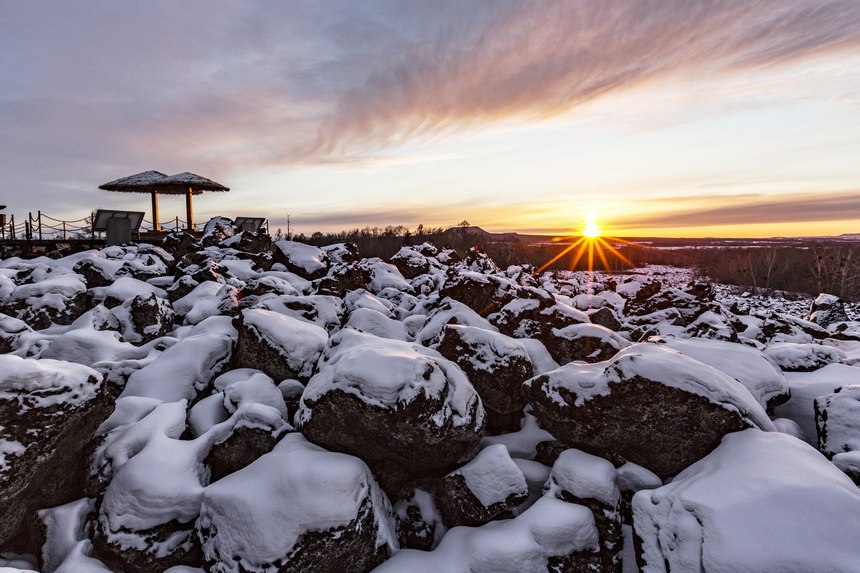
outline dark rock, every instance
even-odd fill
[[[501,334],[471,326],[447,325],[437,349],[442,355],[458,365],[465,373],[480,396],[487,413],[489,431],[496,433],[519,430],[522,411],[528,400],[522,389],[523,383],[533,376],[533,364],[525,347],[518,341]]]
[[[258,428],[239,426],[232,431],[227,439],[219,443],[215,443],[203,463],[210,469],[210,482],[214,482],[245,467],[261,456],[272,450],[282,435]]]
[[[602,326],[591,324],[574,324],[561,329],[552,329],[544,338],[544,343],[547,349],[557,363],[561,365],[574,361],[599,362],[609,359],[622,349],[628,347],[630,343],[612,331]]]
[[[242,252],[255,254],[258,253],[272,252],[272,240],[270,236],[263,231],[253,232],[247,231],[243,231],[227,241],[224,245]]]
[[[444,475],[477,448],[484,430],[484,412],[477,394],[459,368],[435,354],[414,344],[381,338],[347,329],[333,336],[320,363],[320,372],[307,384],[296,420],[297,428],[312,441],[331,450],[353,454],[368,463],[385,491],[394,497],[400,487],[415,479]]]
[[[616,471],[610,461],[573,449],[563,452],[553,466],[548,483],[548,494],[566,502],[585,506],[592,512],[599,537],[599,552],[601,563],[600,571],[607,573],[622,573],[621,553],[623,545],[621,513],[621,496],[616,484]]]
[[[835,323],[848,321],[849,319],[845,310],[843,301],[834,295],[821,293],[812,304],[808,320],[820,326],[825,328]]]
[[[772,429],[772,425],[761,407],[738,381],[689,357],[649,344],[638,344],[621,352],[609,362],[592,365],[572,364],[529,381],[530,401],[538,422],[562,443],[612,461],[616,466],[628,460],[643,466],[664,478],[674,475],[714,449],[725,434],[749,427]]]
[[[497,313],[489,317],[490,321],[503,333],[514,338],[536,338],[542,341],[548,337],[553,329],[560,329],[573,324],[589,323],[587,314],[557,300],[551,295],[541,289],[529,288],[521,288],[518,292],[519,298],[513,300],[508,303]]]
[[[169,287],[166,290],[169,300],[173,303],[191,293],[200,283],[191,277],[184,275],[175,280],[173,284]]]
[[[200,542],[191,523],[181,523],[175,520],[148,529],[131,532],[148,549],[139,549],[110,542],[103,528],[103,520],[97,520],[92,537],[93,547],[97,555],[106,565],[126,573],[162,573],[167,569],[177,566],[201,567],[204,563]],[[167,545],[173,548],[167,551],[159,550],[161,545]]]
[[[599,325],[616,332],[622,329],[622,325],[616,313],[612,309],[607,306],[605,306],[587,313],[589,319],[591,323]]]
[[[278,313],[262,309],[247,309],[242,311],[234,322],[234,326],[238,332],[238,338],[232,360],[233,368],[252,368],[262,371],[276,381],[291,379],[308,380],[314,372],[315,366],[328,338],[327,334],[322,328],[298,319]]]
[[[168,334],[173,328],[175,315],[171,304],[168,300],[159,298],[153,293],[147,297],[138,295],[128,301],[130,318],[135,332],[139,337],[139,342],[147,342]]]
[[[420,488],[414,488],[406,493],[403,497],[394,504],[398,538],[401,549],[415,549],[425,551],[429,551],[435,548],[446,531],[444,524],[440,521],[439,514],[433,496],[427,490]]]
[[[485,317],[497,311],[514,296],[517,285],[508,279],[493,275],[486,275],[472,271],[461,271],[447,281],[444,287],[438,295],[442,298],[449,297],[465,304],[477,312],[480,316]]]
[[[213,217],[205,225],[201,242],[203,248],[208,247],[217,246],[236,235],[238,230],[232,220],[225,217]]]
[[[338,243],[321,247],[323,251],[327,254],[330,260],[334,264],[359,262],[361,258],[358,247],[355,243]]]
[[[160,245],[168,252],[172,254],[177,261],[181,259],[186,255],[200,250],[202,246],[192,234],[185,232],[174,232],[166,235]]]
[[[391,257],[390,262],[396,266],[400,272],[405,278],[410,280],[428,272],[431,266],[428,256],[419,251],[416,247],[406,246],[400,249],[396,254]]]
[[[818,396],[814,401],[815,420],[818,440],[818,448],[828,459],[832,459],[836,454],[860,450],[860,384],[842,386],[836,389],[834,393]]]
[[[0,465],[0,545],[15,536],[37,509],[60,505],[84,497],[83,484],[88,472],[86,450],[94,431],[112,411],[115,397],[111,388],[104,384],[101,374],[85,366],[58,361],[22,359],[16,356],[4,355],[0,385],[5,396],[0,399],[0,438],[8,443],[4,467]]]
[[[86,283],[89,288],[98,287],[105,287],[110,285],[115,280],[111,273],[110,273],[100,265],[96,264],[93,260],[84,260],[73,266],[73,271],[83,276]]]
[[[372,279],[370,271],[358,263],[353,262],[351,263],[339,263],[332,266],[329,270],[327,275],[321,279],[317,287],[317,294],[324,295],[330,295],[342,298],[349,292],[355,290],[364,288]]]
[[[459,526],[478,526],[487,523],[524,502],[528,496],[528,487],[522,472],[511,459],[506,447],[500,443],[484,449],[472,460],[461,468],[445,476],[434,492],[434,498],[445,525],[449,528]]]

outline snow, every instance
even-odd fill
[[[328,257],[322,249],[314,246],[292,241],[284,240],[279,240],[274,243],[274,247],[278,248],[287,258],[291,264],[302,269],[310,275],[327,269]]]
[[[332,336],[320,362],[320,371],[307,383],[296,418],[298,425],[310,419],[312,412],[310,405],[328,392],[339,390],[355,396],[373,406],[384,408],[397,408],[414,400],[420,395],[443,400],[443,408],[432,417],[440,428],[449,417],[456,427],[482,422],[483,410],[477,394],[463,372],[455,365],[434,351],[413,343],[387,339],[347,329]],[[477,400],[477,418],[473,420],[471,412]]]
[[[676,476],[672,483],[655,490],[641,491],[633,497],[634,526],[642,541],[647,573],[671,571],[707,571],[711,573],[791,573],[799,571],[856,572],[860,556],[860,522],[856,518],[860,509],[860,490],[811,446],[784,434],[750,429],[725,436],[717,449]]]
[[[257,373],[248,379],[232,383],[224,389],[224,399],[223,403],[227,411],[232,414],[238,410],[242,405],[255,403],[269,406],[280,412],[283,417],[287,416],[287,411],[282,393],[269,377],[262,373]]]
[[[69,298],[86,291],[86,286],[81,277],[82,276],[72,273],[54,275],[32,283],[24,284],[15,287],[11,294],[11,298],[19,300],[32,299],[49,294],[59,295]]]
[[[805,371],[814,370],[831,363],[839,363],[844,361],[846,357],[842,351],[834,347],[811,343],[799,343],[783,342],[769,345],[764,352],[770,358],[782,369],[788,371]]]
[[[388,288],[392,288],[401,291],[411,292],[412,288],[409,282],[405,279],[396,266],[384,262],[377,258],[367,259],[360,264],[371,273],[371,280],[367,285],[369,290],[374,293],[378,293]]]
[[[620,501],[620,493],[616,483],[616,471],[613,465],[605,459],[574,449],[568,449],[561,453],[552,468],[548,485],[549,494],[559,497],[561,492],[565,491],[581,499],[595,499],[610,507],[616,507]]]
[[[100,561],[92,557],[93,550],[92,543],[88,540],[81,540],[72,549],[69,554],[59,567],[54,573],[114,573]]]
[[[530,338],[519,338],[518,340],[526,349],[533,366],[533,375],[537,376],[559,368],[559,365],[551,356],[543,343],[538,340]]]
[[[121,302],[136,296],[140,296],[146,299],[150,294],[154,294],[160,298],[167,298],[166,291],[143,281],[130,277],[125,276],[114,280],[109,286],[105,287],[101,291],[102,298],[112,298]],[[98,292],[98,287],[93,291]]]
[[[95,508],[95,500],[91,498],[84,498],[53,508],[39,510],[37,514],[46,529],[46,541],[42,548],[43,573],[49,573],[55,571],[73,551],[78,543],[86,538],[86,521],[88,514]]]
[[[529,355],[527,348],[520,340],[511,338],[500,333],[472,326],[456,325],[448,325],[446,328],[456,333],[460,340],[470,347],[471,351],[468,357],[469,361],[475,369],[490,372],[494,372],[509,363],[511,359],[517,358],[528,361]]]
[[[416,341],[428,347],[438,343],[446,325],[451,324],[460,324],[480,328],[494,332],[498,332],[497,328],[466,305],[447,297],[431,314],[415,338]]]
[[[340,298],[326,295],[313,295],[301,296],[282,295],[272,298],[268,298],[260,302],[256,307],[292,317],[318,326],[330,331],[335,331],[341,326],[342,318],[346,307]]]
[[[408,549],[402,550],[376,569],[375,573],[399,573],[405,571],[412,573],[468,573],[473,572],[516,573],[547,570],[547,557],[565,555],[580,551],[595,551],[598,545],[598,536],[591,511],[583,506],[564,502],[546,495],[514,519],[491,522],[480,527],[456,527],[449,530],[437,548],[429,552]]]
[[[203,541],[204,555],[211,560],[220,560],[210,569],[215,573],[247,571],[270,571],[263,566],[275,562],[289,554],[304,533],[346,526],[358,516],[363,502],[370,500],[377,531],[376,544],[394,550],[398,548],[390,504],[377,485],[367,466],[359,459],[345,454],[330,452],[308,442],[300,434],[294,433],[284,437],[270,453],[264,455],[246,467],[212,484],[205,489],[198,525],[199,529],[212,532]]]
[[[366,308],[357,308],[350,313],[344,328],[351,328],[358,331],[373,334],[380,337],[403,341],[410,341],[411,337],[404,326],[403,322],[395,320],[380,312]]]
[[[827,455],[852,451],[860,451],[860,384],[841,386],[835,393],[821,396],[815,399],[816,406],[821,415],[817,421],[819,428],[818,436],[819,440],[819,449]],[[857,381],[860,382],[860,374]]]
[[[813,446],[817,446],[817,437],[814,414],[814,401],[816,397],[832,393],[839,387],[856,383],[860,370],[856,367],[839,364],[830,364],[812,372],[792,372],[786,373],[786,378],[791,394],[789,401],[775,408],[774,412],[776,416],[793,420],[799,427],[802,433],[802,439]]]
[[[84,404],[95,397],[101,385],[102,377],[98,372],[81,364],[49,359],[27,359],[4,353],[0,358],[0,370],[3,374],[0,378],[0,400],[9,400],[17,403],[21,412],[34,408],[43,408],[61,405],[69,408]]]
[[[763,353],[751,347],[731,342],[698,338],[690,339],[674,339],[665,340],[665,346],[728,374],[745,386],[764,408],[770,399],[788,392],[788,387],[783,374],[777,365]]]
[[[214,281],[204,281],[198,285],[189,293],[173,303],[173,308],[177,315],[186,317],[186,321],[190,324],[195,324],[210,316],[218,313],[218,305],[221,303],[217,296],[223,285]]]
[[[21,442],[0,438],[0,473],[7,471],[11,467],[11,463],[9,460],[14,457],[19,457],[25,453],[27,449]],[[6,428],[0,425],[0,433]]]
[[[654,489],[663,485],[662,480],[655,474],[646,468],[631,462],[627,462],[617,468],[616,472],[618,489],[623,492],[637,492],[643,489]]]
[[[512,460],[505,446],[501,444],[496,444],[483,449],[470,462],[448,475],[461,475],[464,479],[467,487],[486,508],[494,504],[505,501],[510,495],[523,494],[527,493],[527,484],[522,472]]]
[[[328,339],[328,333],[321,327],[296,318],[268,310],[258,309],[246,309],[241,312],[243,325],[253,331],[279,353],[291,370],[297,373],[300,378],[307,378],[312,374],[316,363],[325,346]]]
[[[496,444],[504,445],[508,450],[512,458],[519,458],[531,460],[535,457],[537,444],[544,441],[555,441],[555,437],[539,426],[535,417],[528,410],[524,416],[523,426],[519,431],[495,436],[483,436],[481,446],[486,447]]]
[[[213,379],[218,370],[223,367],[230,356],[237,334],[230,317],[222,316],[213,316],[194,326],[188,335],[162,353],[151,363],[131,375],[121,396],[138,396],[155,398],[165,402],[175,402],[181,400],[190,400]],[[195,360],[188,360],[189,355]]]
[[[746,421],[762,429],[773,430],[773,425],[760,405],[748,390],[735,379],[722,372],[659,344],[640,343],[626,348],[607,361],[593,364],[570,363],[546,374],[547,380],[542,389],[548,396],[561,405],[567,404],[558,392],[562,386],[576,396],[575,405],[580,406],[594,397],[610,395],[612,385],[634,377],[638,377],[698,395],[724,408],[738,412]]]

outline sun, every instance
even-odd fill
[[[602,236],[602,231],[598,223],[593,219],[587,221],[582,231],[582,236],[591,239],[595,239]]]

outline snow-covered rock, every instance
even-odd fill
[[[398,548],[390,504],[367,467],[361,460],[345,454],[329,452],[308,442],[299,434],[288,435],[270,452],[246,467],[212,484],[202,491],[202,506],[196,527],[202,543],[208,571],[215,573],[328,570],[368,571]]]
[[[716,450],[675,477],[671,483],[655,490],[638,492],[633,500],[635,530],[641,541],[643,570],[648,573],[684,571],[780,573],[795,571],[855,572],[860,561],[860,522],[855,518],[860,510],[860,489],[813,448],[786,434],[751,429],[727,435]]]
[[[312,441],[332,450],[353,454],[368,462],[388,490],[406,476],[416,477],[451,470],[460,459],[476,448],[484,428],[484,411],[477,393],[459,368],[433,351],[416,344],[387,339],[346,329],[332,337],[320,361],[320,370],[307,384],[295,419],[297,427]]]
[[[590,365],[573,363],[528,381],[530,400],[539,423],[565,444],[617,462],[632,461],[664,477],[673,475],[711,451],[725,434],[749,427],[775,430],[762,407],[744,386],[726,374],[675,351],[651,344],[637,344],[622,351],[609,361]]]
[[[842,452],[860,451],[860,384],[841,386],[833,393],[817,397],[814,402],[819,451],[829,458]]]

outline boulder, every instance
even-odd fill
[[[714,571],[754,571],[758,573],[781,573],[787,571],[825,571],[835,573],[855,572],[860,558],[860,522],[855,518],[860,510],[860,490],[814,448],[786,434],[749,429],[727,435],[713,452],[676,476],[672,482],[657,489],[641,491],[633,497],[634,524],[641,569],[649,572]]]
[[[468,463],[445,476],[436,489],[434,497],[445,527],[462,526],[479,526],[516,507],[528,498],[528,487],[522,472],[513,461],[504,445],[498,444],[483,449]]]
[[[346,328],[331,338],[320,362],[320,370],[307,384],[295,421],[297,427],[308,439],[329,449],[358,456],[370,465],[385,490],[393,494],[409,480],[444,475],[475,450],[484,430],[484,411],[477,393],[459,368],[433,351],[416,344],[381,338]]]
[[[820,369],[829,364],[845,362],[846,357],[845,353],[834,347],[811,343],[803,343],[783,342],[769,345],[764,351],[765,355],[786,372],[809,372]]]
[[[439,293],[440,298],[448,297],[463,303],[471,308],[481,316],[485,317],[499,310],[509,300],[513,297],[517,287],[516,283],[506,278],[494,275],[489,275],[472,271],[461,271],[447,281]]]
[[[837,388],[835,392],[817,397],[814,402],[815,416],[819,450],[831,460],[836,454],[847,452],[860,451],[860,384],[842,386]]]
[[[287,315],[263,309],[244,309],[233,323],[238,333],[238,338],[232,361],[233,366],[237,368],[254,368],[266,373],[274,380],[281,381],[287,379],[307,380],[313,375],[316,364],[328,338],[327,332],[320,327]]]
[[[26,359],[7,354],[0,356],[0,546],[22,531],[26,521],[34,519],[35,510],[59,505],[84,497],[83,484],[87,471],[87,451],[93,433],[113,409],[113,392],[103,381],[102,375],[90,368],[79,364],[49,359]],[[23,547],[20,553],[28,553],[31,548]]]
[[[775,430],[761,406],[743,385],[726,374],[674,351],[651,344],[636,344],[620,352],[612,360],[591,365],[571,364],[532,379],[527,384],[534,413],[541,425],[567,446],[577,448],[619,464],[628,461],[644,466],[663,478],[672,476],[711,451],[725,434],[750,427]]]
[[[415,488],[406,492],[394,504],[397,534],[400,547],[425,551],[430,551],[438,545],[447,530],[443,523],[432,494],[425,489]]]
[[[330,332],[335,331],[342,326],[345,313],[345,306],[342,299],[334,296],[320,295],[294,296],[290,295],[282,295],[261,301],[258,306],[263,309],[272,311],[316,325]]]
[[[560,364],[566,364],[573,361],[599,362],[609,359],[622,349],[631,346],[629,342],[608,328],[594,324],[573,324],[563,328],[550,330],[543,339],[544,344],[555,361]]]
[[[575,324],[589,323],[588,317],[585,313],[557,300],[551,295],[540,289],[531,288],[518,291],[521,297],[508,302],[500,311],[490,316],[490,321],[504,334],[517,338],[536,338],[543,341],[551,334],[552,329],[560,329]]]
[[[845,310],[843,301],[838,296],[822,293],[813,302],[807,320],[811,321],[820,326],[826,328],[835,323],[842,322],[847,322],[849,319]]]
[[[439,545],[432,551],[403,549],[376,569],[376,573],[397,573],[405,571],[473,571],[477,572],[516,571],[562,571],[578,573],[601,571],[601,560],[598,552],[599,540],[592,512],[584,506],[565,502],[550,496],[543,496],[516,518],[497,521],[478,527],[455,527],[447,532]]]
[[[293,241],[280,240],[275,242],[273,247],[274,261],[284,265],[287,270],[309,280],[319,279],[325,275],[329,265],[329,258],[325,251],[317,247]]]
[[[472,326],[450,324],[445,327],[443,336],[437,348],[438,352],[461,368],[477,391],[487,412],[488,430],[494,433],[519,430],[522,411],[527,402],[526,394],[522,392],[522,383],[533,376],[533,364],[526,347],[517,340],[495,332]]]
[[[286,436],[273,450],[246,467],[207,487],[203,493],[201,511],[195,527],[202,542],[207,571],[215,573],[262,573],[272,571],[334,571],[347,569],[358,572],[369,571],[384,561],[398,546],[389,502],[380,490],[366,465],[355,457],[327,451],[306,441],[300,434],[293,433]]]
[[[565,502],[578,504],[589,508],[593,514],[599,537],[599,550],[602,573],[621,573],[621,552],[623,545],[623,539],[621,523],[621,495],[616,483],[617,477],[615,467],[608,461],[575,449],[568,449],[561,453],[553,465],[547,485],[548,494]]]
[[[157,297],[153,292],[148,295],[139,295],[127,300],[121,305],[113,309],[113,313],[119,321],[122,334],[124,339],[133,343],[142,344],[166,335],[173,329],[175,314],[172,305],[168,299]]]

